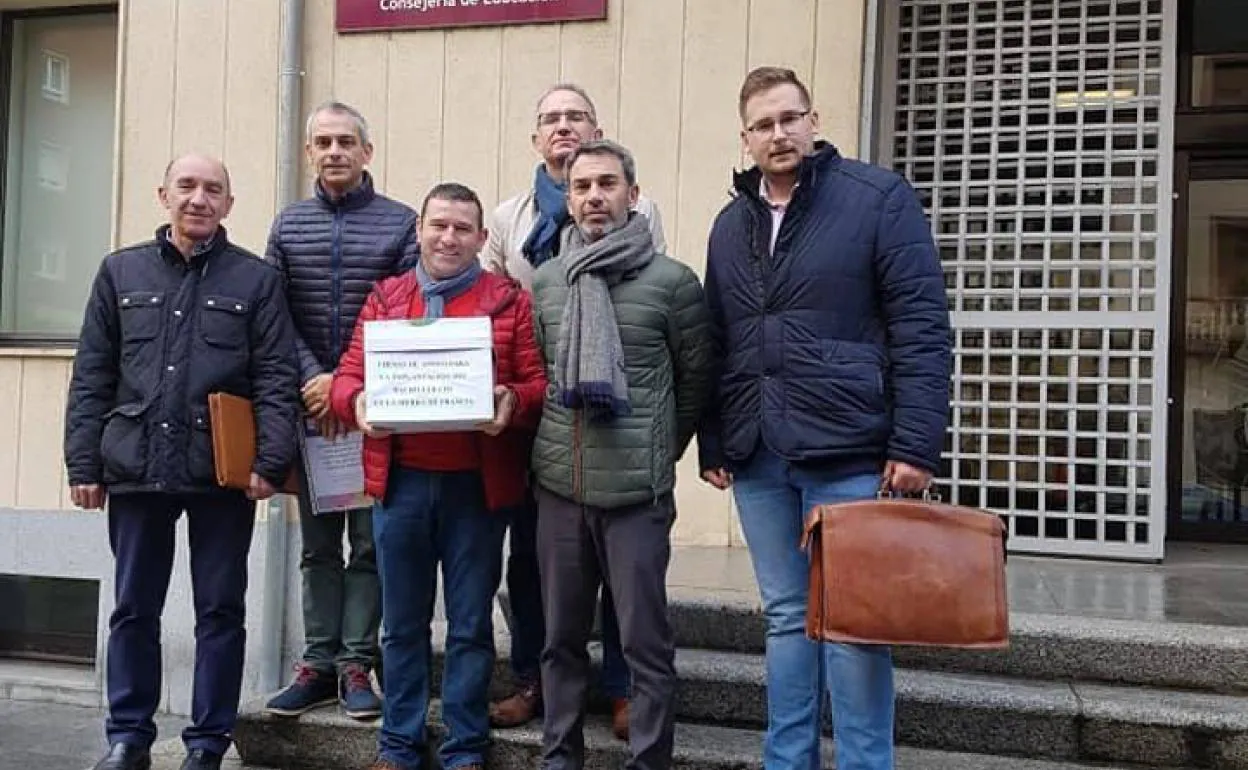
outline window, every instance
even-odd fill
[[[1184,18],[1180,21],[1181,47],[1190,58],[1189,94],[1186,106],[1202,108],[1248,107],[1248,6],[1240,0],[1191,0],[1181,5]]]
[[[6,608],[0,615],[0,657],[37,659],[76,663],[92,664],[96,661],[99,593],[99,582],[94,580],[38,577],[22,575],[0,574],[0,607]]]
[[[0,336],[37,339],[76,338],[86,298],[99,261],[109,248],[112,191],[117,39],[117,13],[99,12],[8,17],[5,26],[7,72],[3,151],[2,216],[0,232]]]

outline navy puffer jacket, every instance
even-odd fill
[[[834,148],[823,143],[805,160],[771,254],[771,212],[760,196],[761,172],[756,168],[734,175],[734,196],[717,217],[710,234],[706,288],[722,360],[715,406],[698,437],[702,469],[740,467],[762,442],[781,457],[794,462],[814,461],[846,474],[879,471],[885,459],[897,460],[934,472],[938,470],[948,416],[952,342],[942,271],[925,214],[912,188],[899,175],[882,168],[842,158]]]
[[[290,205],[273,221],[265,256],[283,272],[290,308],[296,326],[301,382],[333,370],[351,340],[354,324],[375,283],[415,265],[419,257],[417,214],[411,207],[375,192],[371,176],[366,172],[361,186],[335,201],[317,183],[315,196]]]

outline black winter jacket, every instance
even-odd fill
[[[375,283],[416,265],[419,253],[416,212],[406,205],[375,192],[371,177],[366,171],[362,185],[335,202],[317,183],[315,196],[290,205],[273,221],[265,256],[283,272],[289,305],[296,329],[301,383],[335,368],[339,358],[350,343],[355,322]]]
[[[761,173],[756,167],[734,177],[734,197],[716,218],[709,239],[706,292],[723,357],[716,404],[698,436],[702,468],[738,467],[747,461],[761,442],[788,461],[813,461],[845,474],[879,471],[887,458],[937,472],[948,419],[952,341],[942,269],[925,214],[912,188],[895,172],[840,157],[835,148],[824,143],[802,162],[795,190],[771,251],[772,214],[760,196]]]
[[[207,398],[211,392],[226,392],[253,400],[257,426],[255,472],[279,488],[295,458],[299,400],[293,330],[278,272],[254,255],[230,243],[223,228],[188,262],[167,239],[168,225],[152,240],[119,250],[103,259],[88,299],[74,363],[67,408],[64,451],[70,485],[105,484],[111,493],[154,491],[177,493],[216,491]]]

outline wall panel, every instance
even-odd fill
[[[236,205],[227,224],[231,235],[236,241],[259,254],[263,252],[276,198],[277,139],[275,131],[267,127],[276,123],[266,117],[276,106],[278,95],[277,77],[262,77],[263,73],[276,73],[279,65],[280,47],[271,41],[280,39],[281,22],[278,4],[256,6],[251,0],[228,0],[228,20],[227,35],[229,55],[225,58],[222,151],[231,172]]]
[[[230,3],[219,0],[182,0],[178,3],[176,30],[177,55],[173,99],[173,154],[191,151],[220,155],[224,147],[226,59],[233,58],[227,35]],[[151,64],[132,60],[132,64],[141,68]]]
[[[16,504],[17,494],[17,473],[21,442],[20,426],[23,360],[15,358],[0,358],[0,507],[9,507]]]
[[[486,204],[498,199],[498,153],[501,133],[500,118],[501,96],[502,30],[497,28],[454,29],[447,33],[445,67],[443,82],[442,168],[443,178],[471,186]]]
[[[818,0],[815,24],[816,38],[814,73],[810,86],[821,120],[822,135],[837,146],[842,155],[852,157],[857,155],[862,85],[862,47],[866,0]]]
[[[378,143],[375,138],[387,136],[388,118],[388,82],[389,76],[388,33],[363,36],[351,35],[338,37],[334,45],[334,98],[346,101],[362,112],[369,124],[375,147],[371,171],[378,189],[386,190],[387,178],[386,160],[388,148]],[[308,110],[316,105],[308,104]]]
[[[677,210],[681,137],[683,79],[679,76],[683,63],[686,4],[684,0],[649,0],[621,6],[622,34],[620,71],[635,74],[620,80],[618,129],[615,137],[634,153],[638,167],[639,183],[643,192],[656,203],[663,219],[669,253],[686,260],[691,256],[678,250]]]
[[[814,64],[816,41],[816,16],[817,0],[750,0],[748,51],[748,67],[766,65],[791,67],[809,86]]]
[[[71,360],[62,358],[32,358],[23,362],[20,400],[22,407],[18,423],[20,453],[17,460],[16,507],[55,509],[61,506],[63,470],[63,432],[67,377],[65,371]]]
[[[500,141],[498,157],[500,189],[497,198],[504,199],[531,185],[539,157],[532,144],[532,135],[536,128],[536,101],[547,88],[561,79],[560,28],[556,24],[506,28],[503,33]]]
[[[172,150],[173,120],[176,93],[177,21],[180,4],[163,0],[126,0],[121,12],[125,33],[120,50],[125,63],[122,69],[119,130],[121,134],[120,151],[116,172],[120,178],[119,224],[118,233],[119,243],[128,243],[150,237],[161,216],[155,193]]]
[[[388,47],[388,71],[393,75],[389,78],[387,134],[378,136],[374,141],[384,144],[387,184],[385,193],[418,208],[425,192],[442,177],[441,131],[443,115],[444,91],[442,84],[445,59],[446,33],[438,30],[406,35],[392,35]]]

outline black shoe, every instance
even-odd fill
[[[189,750],[186,758],[181,765],[181,770],[220,770],[221,764],[223,759],[223,755],[214,753],[205,749],[196,748]]]
[[[150,750],[125,743],[116,743],[111,746],[108,753],[96,763],[93,770],[149,770],[151,766]]]

